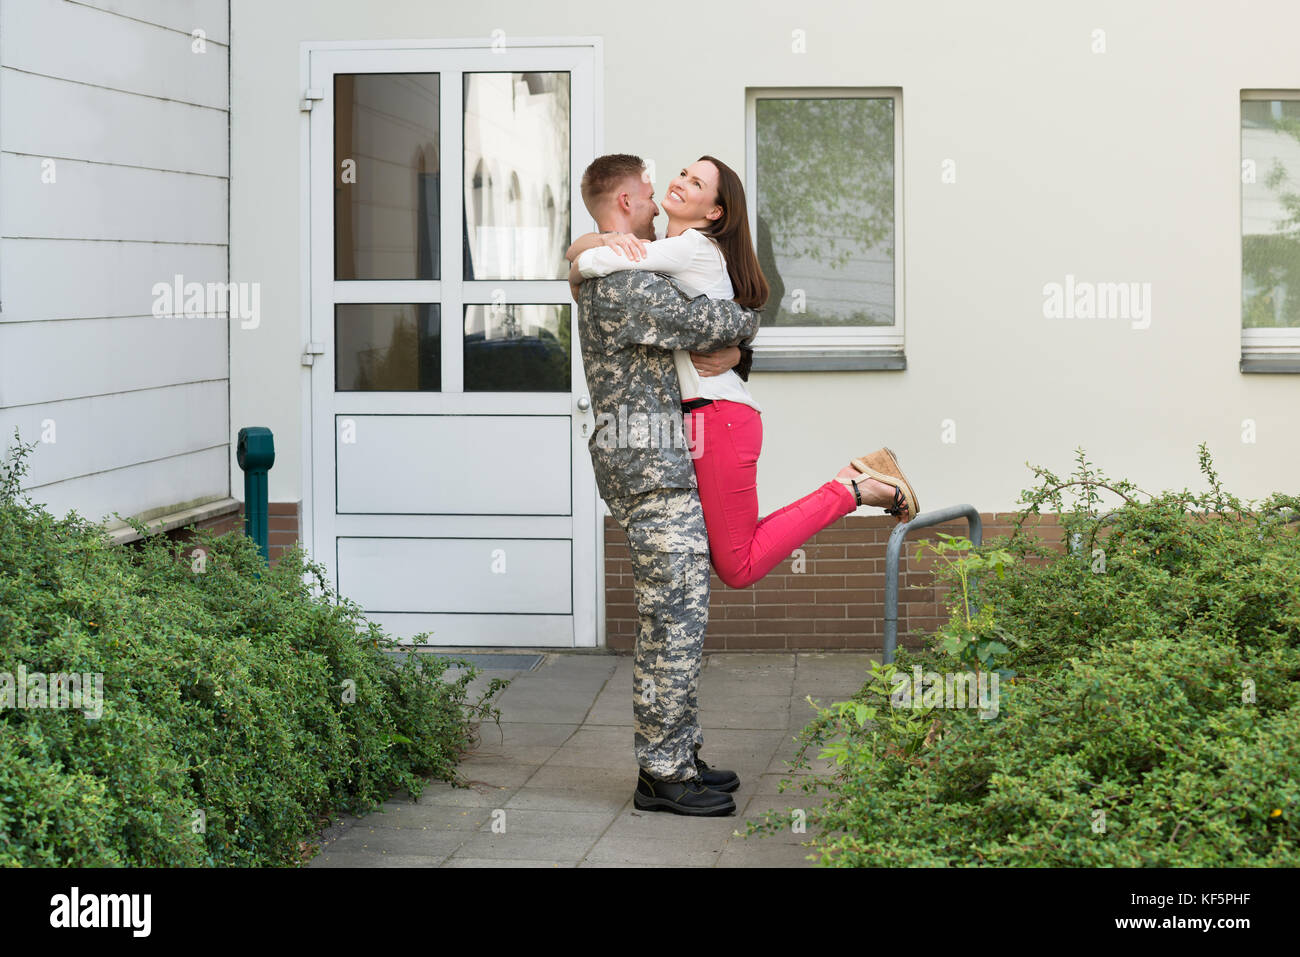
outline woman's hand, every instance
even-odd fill
[[[698,373],[702,377],[711,377],[723,374],[733,368],[740,361],[741,353],[737,347],[731,346],[710,353],[690,352],[690,358]]]
[[[613,249],[633,262],[638,262],[646,257],[646,242],[631,233],[605,233],[600,235],[601,244]]]

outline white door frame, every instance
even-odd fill
[[[312,342],[326,351],[304,359],[302,382],[302,540],[307,553],[327,567],[332,587],[338,588],[333,510],[334,416],[321,401],[326,389],[333,394],[333,304],[338,301],[440,301],[443,329],[462,328],[462,307],[505,288],[507,302],[570,302],[557,296],[553,282],[464,282],[404,281],[336,282],[333,278],[332,128],[333,72],[436,72],[440,74],[440,153],[456,158],[444,174],[457,198],[453,206],[442,206],[442,277],[461,276],[462,131],[461,70],[517,72],[567,70],[571,75],[571,155],[578,172],[603,144],[602,50],[600,38],[585,38],[303,42],[300,49],[300,76],[304,97],[300,139],[303,176],[300,189],[304,253],[300,277],[304,354]],[[443,354],[443,389],[452,391],[415,394],[422,410],[449,415],[512,413],[520,395],[538,397],[546,415],[570,415],[572,430],[573,647],[605,645],[604,554],[604,510],[598,498],[586,448],[586,436],[595,425],[590,412],[578,412],[577,401],[585,392],[577,318],[572,312],[572,393],[462,393],[460,331]],[[405,406],[408,393],[348,393],[359,414]],[[573,235],[586,231],[590,220],[581,201],[579,175],[572,175],[570,204]],[[469,536],[472,517],[461,523]],[[328,121],[311,123],[313,112]],[[313,157],[328,157],[313,168]],[[328,311],[330,327],[322,327]]]

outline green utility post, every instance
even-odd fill
[[[273,434],[266,427],[247,427],[241,429],[238,436],[237,453],[238,464],[245,473],[245,533],[256,542],[264,559],[269,565],[268,520],[268,472],[274,462]]]

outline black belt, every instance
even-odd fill
[[[712,404],[714,400],[703,398],[698,398],[681,402],[684,411],[691,411]]]

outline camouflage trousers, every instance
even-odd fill
[[[704,635],[707,623],[710,582],[708,539],[697,489],[665,488],[606,501],[613,516],[628,534],[639,623],[634,660],[634,750],[639,765],[652,775],[663,780],[684,780],[698,776],[694,763],[695,749],[704,743],[698,720],[698,687]]]

